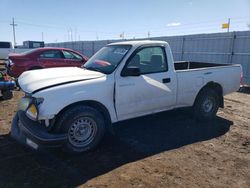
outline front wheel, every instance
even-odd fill
[[[219,97],[217,93],[212,89],[210,88],[206,88],[201,91],[197,97],[197,98],[193,107],[194,109],[194,115],[196,119],[201,120],[210,120],[214,118],[215,117],[219,107]]]
[[[71,108],[65,112],[63,114],[60,119],[59,119],[57,124],[57,128],[59,128],[60,132],[67,133],[68,137],[67,142],[64,149],[71,152],[82,152],[90,150],[96,147],[99,143],[103,137],[105,130],[105,126],[104,119],[101,113],[95,109],[91,107],[87,106],[77,106],[72,108]]]

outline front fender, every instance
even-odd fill
[[[63,109],[68,106],[75,103],[86,101],[95,101],[102,104],[109,111],[110,117],[112,122],[116,122],[117,118],[115,113],[113,101],[113,89],[114,85],[110,82],[97,82],[90,84],[95,81],[89,81],[88,84],[84,84],[81,82],[74,83],[58,86],[46,89],[34,94],[34,97],[40,97],[44,98],[44,102],[39,105],[39,115],[38,120],[52,119],[56,115]]]

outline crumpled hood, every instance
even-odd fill
[[[75,82],[80,81],[88,80],[102,77],[105,75],[99,72],[91,71],[82,68],[72,67],[63,67],[61,68],[54,68],[35,70],[27,71],[20,75],[18,79],[18,83],[20,87],[24,92],[28,93],[32,93],[36,91],[44,89],[50,87],[57,86],[63,84],[67,84]]]

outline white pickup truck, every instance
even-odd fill
[[[100,50],[88,60],[82,68],[57,68],[29,71],[22,74],[18,79],[18,83],[25,95],[19,103],[19,110],[13,119],[11,133],[12,137],[25,144],[35,149],[60,146],[70,151],[77,152],[87,151],[98,145],[105,132],[112,130],[112,123],[128,119],[182,107],[193,107],[194,117],[200,120],[209,120],[215,116],[219,107],[223,107],[223,96],[227,94],[238,90],[240,86],[240,77],[242,69],[240,65],[218,64],[191,62],[182,62],[174,63],[172,54],[168,43],[160,41],[129,41],[110,44]]]
[[[0,60],[3,60],[7,58],[9,54],[13,52],[13,48],[11,42],[8,42],[0,41]]]
[[[21,53],[29,50],[31,49],[23,48],[13,48],[12,44],[11,43],[11,42],[0,41],[0,60],[4,60],[8,58],[9,54],[14,53]]]

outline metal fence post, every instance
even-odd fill
[[[94,53],[94,41],[92,41],[92,52],[91,57]]]
[[[74,42],[72,41],[71,43],[72,47],[70,47],[74,50],[75,50],[74,46]]]
[[[228,63],[231,64],[233,63],[234,47],[236,36],[236,32],[232,32],[232,36],[233,35],[231,40],[230,51],[229,59]]]
[[[81,51],[83,55],[84,53],[84,42],[82,40],[81,45]]]
[[[181,48],[181,61],[185,60],[183,59],[184,57],[184,47],[185,41],[185,37],[183,35],[182,39]]]

